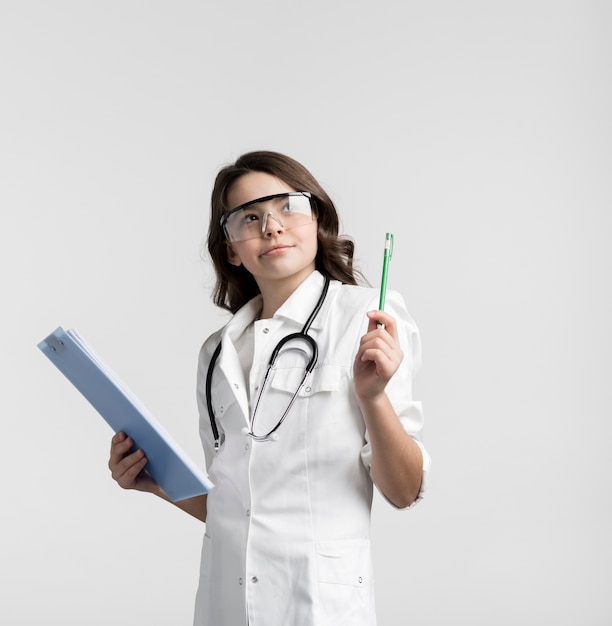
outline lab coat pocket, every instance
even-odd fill
[[[337,391],[340,387],[344,368],[336,365],[325,364],[315,368],[307,378],[304,385],[300,391],[299,396],[306,397],[323,392]],[[291,367],[287,368],[279,368],[274,370],[274,375],[270,384],[272,388],[294,394],[298,389],[305,371],[303,367]]]
[[[345,540],[339,541],[320,542],[316,544],[316,563],[321,614],[326,617],[325,624],[358,626],[375,625],[372,569],[369,540]]]

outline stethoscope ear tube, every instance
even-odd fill
[[[212,403],[212,396],[211,392],[212,386],[212,374],[214,369],[214,365],[218,359],[221,349],[223,343],[219,342],[211,358],[211,366],[209,366],[207,373],[205,386],[207,407],[214,439],[214,444],[215,450],[219,450],[219,435],[213,410]]]

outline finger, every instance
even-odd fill
[[[122,476],[119,482],[120,485],[127,488],[134,486],[136,482],[138,477],[144,469],[148,460],[143,456],[130,467]]]
[[[127,436],[124,432],[120,431],[117,431],[119,432],[115,433],[111,440],[111,445],[113,445],[119,443],[124,440]]]
[[[124,433],[122,433],[123,437],[113,437],[111,444],[111,456],[122,456],[127,454],[132,448],[134,444],[134,440],[130,437],[129,437]]]
[[[395,318],[385,311],[377,310],[369,311],[366,314],[369,319],[368,328],[368,332],[378,329],[381,329],[379,323],[383,325],[383,329],[387,331],[395,339],[397,339],[397,326],[395,320]]]
[[[111,440],[111,446],[110,451],[111,455],[115,454],[119,451],[124,450],[126,443],[129,438],[125,433],[120,431],[113,436]]]
[[[370,362],[374,364],[379,375],[383,375],[389,371],[396,369],[396,360],[386,350],[376,347],[372,347],[364,350],[360,360],[363,362]]]
[[[398,340],[388,330],[394,331],[392,326],[389,330],[387,328],[378,327],[364,335],[361,339],[359,349],[360,353],[363,353],[366,349],[375,348],[385,350],[389,352],[401,351]]]
[[[133,485],[138,475],[142,470],[146,464],[147,460],[142,450],[137,450],[137,451],[129,455],[124,458],[112,468],[112,477],[123,487],[127,487]]]
[[[121,463],[123,459],[128,457],[132,453],[134,452],[134,441],[127,435],[124,440],[112,445],[111,448],[108,465],[112,472]]]
[[[384,372],[395,371],[403,359],[403,353],[398,343],[385,331],[376,331],[363,338],[358,352],[355,359],[362,362],[371,361],[375,363],[377,372],[381,373]]]

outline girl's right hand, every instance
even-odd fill
[[[158,492],[160,488],[151,476],[144,469],[146,465],[147,461],[143,451],[139,449],[133,452],[130,451],[134,444],[132,439],[122,432],[118,432],[113,437],[111,441],[110,457],[108,464],[113,479],[124,489],[134,489],[146,492]]]

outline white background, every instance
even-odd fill
[[[2,502],[0,623],[10,625],[190,625],[198,572],[201,524],[154,497],[117,488],[106,467],[111,430],[35,346],[59,325],[80,330],[202,468],[195,399],[195,370],[199,344],[226,319],[210,302],[212,271],[200,254],[206,232],[211,185],[218,168],[250,149],[274,149],[303,161],[337,202],[344,232],[356,239],[356,260],[374,286],[378,284],[385,230],[397,237],[388,285],[403,292],[422,333],[424,362],[415,387],[426,411],[426,444],[434,457],[428,499],[408,513],[397,513],[376,497],[373,536],[380,625],[602,625],[612,623],[612,540],[610,267],[612,131],[610,3],[603,1],[434,2],[290,1],[32,1],[0,2],[0,183],[3,346],[1,352]]]

